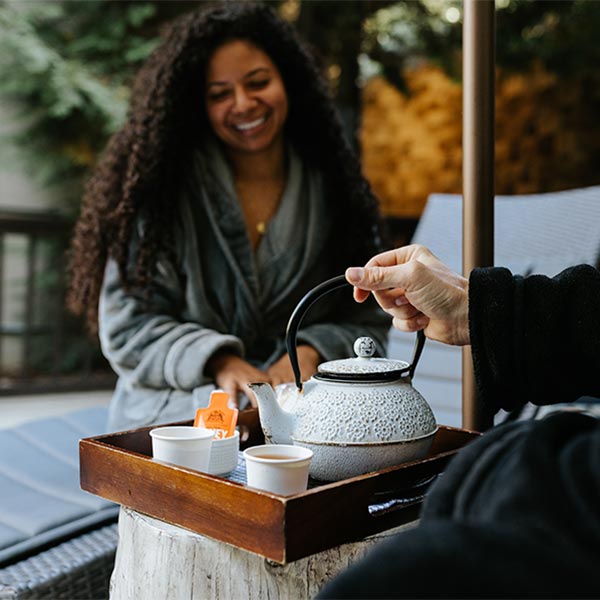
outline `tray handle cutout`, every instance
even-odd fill
[[[430,485],[436,480],[438,474],[435,474],[413,482],[410,486],[379,492],[373,494],[367,507],[369,516],[373,517],[377,517],[389,514],[391,512],[422,502]]]

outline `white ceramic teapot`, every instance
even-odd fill
[[[339,480],[424,457],[429,450],[437,429],[435,418],[429,405],[412,385],[411,381],[426,338],[422,331],[418,332],[412,363],[373,357],[376,345],[369,337],[357,338],[354,347],[357,357],[326,362],[318,366],[318,373],[303,385],[297,359],[296,334],[301,320],[308,308],[321,296],[335,289],[349,285],[342,275],[320,284],[304,297],[293,312],[288,325],[286,343],[296,381],[296,396],[282,408],[271,386],[266,383],[254,383],[249,385],[257,399],[261,424],[267,442],[299,445],[311,449],[314,454],[309,473],[313,478],[330,481]]]

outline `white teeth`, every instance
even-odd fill
[[[266,120],[266,116],[264,116],[251,122],[238,124],[234,126],[237,129],[243,131],[249,130],[261,124]]]

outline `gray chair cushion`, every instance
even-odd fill
[[[105,523],[115,520],[118,514],[118,506],[81,490],[79,484],[78,442],[80,438],[103,434],[106,430],[107,410],[104,406],[75,411],[61,416],[41,419],[25,423],[12,429],[0,430],[0,567]]]
[[[494,249],[495,264],[509,267],[514,273],[523,274],[537,273],[553,276],[571,265],[586,263],[598,266],[600,261],[600,186],[556,192],[513,196],[497,196],[495,200],[495,226]],[[462,422],[461,411],[462,383],[462,356],[460,348],[448,346],[428,340],[416,371],[414,385],[430,403],[439,423],[460,427]],[[411,242],[426,245],[443,261],[456,271],[462,272],[462,199],[461,195],[431,194]],[[390,357],[410,361],[415,336],[392,329],[388,353]],[[504,414],[499,412],[498,419],[504,418]]]
[[[569,266],[582,263],[597,265],[600,258],[600,186],[556,192],[516,196],[496,196],[495,203],[494,263],[510,268],[513,273],[524,274],[536,273],[553,276]],[[461,195],[431,194],[412,240],[429,247],[438,257],[456,271],[462,272],[462,199]]]

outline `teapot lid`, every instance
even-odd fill
[[[350,358],[325,362],[318,366],[318,374],[314,375],[316,379],[351,382],[374,382],[395,380],[409,373],[410,367],[409,363],[399,360],[373,357],[376,347],[374,340],[369,337],[358,337],[354,344],[354,348],[357,358]]]

